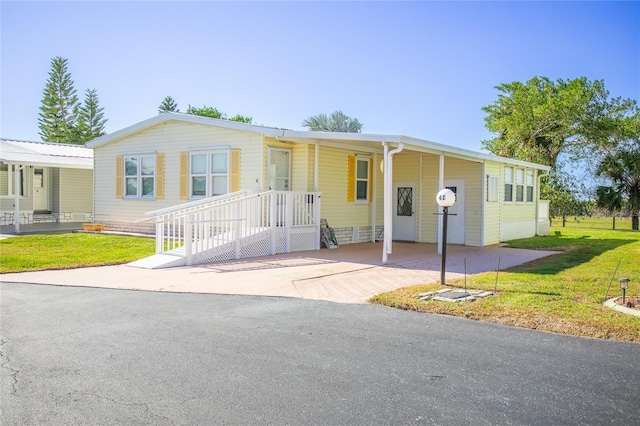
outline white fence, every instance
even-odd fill
[[[316,250],[320,248],[320,193],[310,192],[271,191],[257,194],[235,193],[148,213],[156,217],[156,253],[172,254],[184,257],[187,265],[253,257],[307,250]]]

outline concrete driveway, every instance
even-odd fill
[[[371,296],[402,287],[439,280],[440,268],[440,258],[435,244],[410,243],[395,243],[387,265],[381,265],[382,243],[362,243],[341,246],[337,249],[302,252],[195,266],[155,270],[144,269],[123,265],[51,271],[3,274],[0,279],[5,282],[30,283],[171,292],[204,293],[275,296],[322,300],[343,303],[365,303]],[[450,245],[447,252],[447,279],[463,276],[465,260],[468,274],[495,270],[500,259],[500,270],[551,255],[557,252],[515,249],[500,247],[486,247],[482,248]]]

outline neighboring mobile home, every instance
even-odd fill
[[[13,225],[16,232],[20,232],[20,224],[83,222],[93,222],[93,151],[81,145],[71,145],[55,143],[35,142],[0,139],[0,225]]]
[[[144,221],[150,211],[170,212],[177,204],[200,202],[209,197],[244,191],[255,194],[271,190],[309,193],[306,197],[312,204],[320,192],[321,204],[319,214],[333,228],[340,243],[386,240],[383,258],[391,251],[391,240],[436,243],[439,238],[440,217],[435,199],[438,190],[447,187],[457,193],[457,202],[450,210],[448,243],[475,246],[485,246],[512,239],[534,236],[546,217],[545,204],[539,201],[539,179],[550,170],[547,166],[494,156],[405,136],[303,131],[295,131],[177,113],[165,113],[89,142],[86,146],[94,149],[95,222],[104,224],[106,229],[150,233],[158,232],[153,221]]]

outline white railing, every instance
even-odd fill
[[[183,209],[172,208],[151,212],[156,218],[156,253],[164,253],[184,256],[187,265],[259,256],[287,252],[320,249],[320,193],[309,192],[270,191],[266,193],[234,195],[222,200],[213,200],[207,204],[203,199],[197,207],[189,203],[182,205]]]

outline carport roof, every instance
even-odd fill
[[[93,151],[81,145],[74,145],[55,143],[40,142],[0,139],[0,161],[5,163],[22,164],[26,164],[38,166],[89,169],[93,169]]]
[[[452,156],[478,162],[491,161],[522,166],[546,171],[551,170],[548,166],[474,151],[417,138],[400,135],[389,135],[358,133],[308,131],[300,131],[236,122],[228,120],[205,117],[189,114],[168,112],[156,116],[120,130],[93,140],[85,144],[89,148],[96,148],[147,129],[159,124],[171,121],[175,121],[223,128],[260,134],[286,142],[315,143],[322,145],[348,145],[370,150],[380,150],[382,142],[404,144],[405,150]]]

